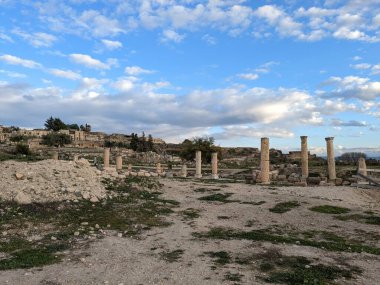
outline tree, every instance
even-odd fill
[[[51,133],[42,137],[42,144],[50,146],[56,146],[56,147],[65,145],[66,144],[70,144],[72,141],[70,136],[66,134],[58,133]]]
[[[148,151],[147,150],[147,143],[145,135],[145,132],[143,132],[141,137],[142,138],[138,139],[138,144],[137,151],[142,152]]]
[[[81,125],[80,128],[81,131],[90,132],[91,132],[91,125],[90,125],[86,123],[85,125]]]
[[[338,159],[345,162],[356,163],[361,157],[365,158],[368,156],[364,153],[360,152],[349,152],[347,153],[343,153]]]
[[[153,138],[151,134],[148,135],[147,147],[147,151],[153,151],[154,149],[154,147]]]
[[[137,151],[137,150],[139,143],[138,135],[133,133],[132,132],[131,137],[130,148],[135,151]]]
[[[67,126],[61,119],[57,118],[53,118],[51,115],[51,117],[47,119],[44,125],[47,130],[58,131],[63,129],[67,129]]]
[[[79,124],[74,123],[76,124],[68,124],[66,125],[68,129],[76,130],[80,130],[79,126],[77,125]]]
[[[206,161],[207,162],[211,162],[211,154],[214,152],[218,152],[218,157],[221,158],[221,148],[217,146],[214,145],[214,138],[212,137],[196,137],[191,140],[187,139],[182,142],[182,149],[179,155],[183,160],[188,160],[186,161],[194,160],[196,151],[202,151],[202,160]]]

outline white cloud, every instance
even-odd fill
[[[164,42],[173,41],[171,42],[180,43],[185,37],[185,35],[180,34],[173,30],[167,29],[162,32],[162,36],[161,40]]]
[[[18,28],[12,30],[13,33],[21,37],[28,42],[33,46],[37,48],[42,47],[51,47],[56,40],[57,42],[57,38],[53,35],[42,32],[29,33],[25,32]]]
[[[155,71],[151,70],[144,69],[138,66],[128,66],[125,68],[125,72],[126,74],[134,76],[144,74],[148,74],[155,73],[153,72]]]
[[[107,49],[112,50],[120,48],[123,46],[121,42],[117,41],[110,40],[104,39],[102,39],[102,42]]]
[[[363,70],[371,68],[371,64],[365,63],[361,63],[359,64],[349,65],[353,68],[356,69]]]
[[[5,62],[9,64],[16,65],[20,65],[27,68],[33,68],[31,69],[37,68],[41,68],[42,66],[42,65],[34,61],[20,58],[12,55],[6,54],[1,56],[0,55],[0,60]]]
[[[243,74],[238,74],[237,76],[243,79],[250,80],[255,80],[259,78],[259,75],[255,73],[241,73]]]
[[[50,73],[58,77],[60,77],[72,80],[77,80],[81,78],[81,75],[73,71],[69,70],[53,69],[49,69],[49,73]]]
[[[377,64],[371,67],[373,68],[371,70],[373,75],[374,74],[380,74],[380,64]]]
[[[5,70],[0,70],[0,73],[4,74],[9,77],[16,78],[26,78],[26,75],[24,74],[19,73],[11,71]]]
[[[14,42],[12,38],[6,34],[5,34],[1,32],[0,33],[0,40],[6,41],[12,43]]]
[[[335,88],[322,96],[327,97],[334,97],[343,98],[347,99],[354,98],[366,101],[374,99],[380,97],[380,82],[372,81],[368,78],[363,78],[355,76],[347,76],[342,78],[340,77],[331,77],[328,81],[324,82],[324,86],[332,86]]]
[[[334,37],[343,39],[354,40],[367,40],[368,38],[364,32],[357,30],[352,30],[347,27],[342,27],[333,33]]]
[[[78,64],[80,64],[90,68],[101,69],[108,69],[110,68],[109,65],[104,63],[99,60],[95,59],[88,55],[82,54],[70,54],[70,59],[74,62]]]
[[[302,24],[295,21],[292,17],[287,14],[281,9],[276,6],[272,5],[265,5],[260,7],[255,11],[255,15],[259,18],[263,18],[272,26],[276,29],[281,36],[287,37],[294,36],[298,38],[303,38],[304,36],[302,29]]]
[[[78,20],[79,25],[83,27],[87,30],[90,31],[93,36],[98,37],[111,36],[115,36],[119,34],[124,32],[119,23],[117,19],[111,19],[101,14],[97,11],[93,10],[87,10],[82,13]]]

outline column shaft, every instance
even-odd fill
[[[202,177],[201,168],[202,159],[201,158],[202,154],[201,151],[196,151],[196,171],[195,176],[196,178],[200,178]]]
[[[212,177],[213,179],[217,179],[219,178],[218,173],[218,156],[217,152],[213,153],[212,154]]]
[[[110,148],[105,148],[104,150],[104,154],[103,158],[104,162],[104,168],[109,167],[110,155]]]
[[[301,162],[302,174],[302,178],[307,178],[308,176],[308,149],[307,140],[307,136],[301,136]]]
[[[269,155],[269,138],[261,138],[261,183],[266,184],[267,184],[270,182],[269,175],[270,166]]]
[[[328,176],[329,180],[334,180],[336,179],[335,160],[334,154],[333,139],[335,138],[331,137],[327,137],[329,138],[325,138],[327,146],[327,154],[328,172]]]

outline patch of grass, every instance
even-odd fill
[[[214,263],[218,265],[222,265],[229,264],[231,261],[231,257],[229,253],[225,251],[220,251],[216,252],[206,252],[204,253],[208,255],[212,258],[214,258]]]
[[[56,253],[71,248],[79,240],[87,240],[89,235],[96,238],[104,237],[100,229],[115,230],[123,233],[123,236],[137,236],[144,230],[154,227],[164,227],[169,225],[164,216],[173,213],[172,209],[178,205],[177,201],[163,199],[159,197],[162,193],[136,189],[124,181],[120,183],[109,181],[108,185],[109,191],[113,191],[114,197],[95,204],[82,199],[76,203],[61,202],[35,203],[24,205],[19,205],[13,202],[0,201],[0,231],[7,231],[6,239],[0,240],[0,252],[6,253],[6,257],[0,260],[0,270],[33,267],[56,262],[61,259],[55,257]],[[33,241],[27,241],[17,237],[39,235],[40,239]],[[74,236],[74,232],[79,232],[80,234]],[[144,180],[145,185],[151,183]]]
[[[367,223],[367,224],[380,225],[380,216],[372,215],[352,214],[354,215],[338,216],[335,218],[343,221],[352,220],[354,220],[355,221]]]
[[[290,201],[286,202],[282,202],[277,204],[272,208],[271,208],[268,210],[274,213],[284,213],[289,211],[292,209],[300,206],[300,203],[297,201]]]
[[[347,208],[335,206],[327,205],[320,205],[322,206],[317,206],[310,208],[311,211],[328,214],[344,214],[350,212],[351,210]]]
[[[355,267],[351,267],[348,269],[344,269],[334,266],[321,264],[311,265],[309,260],[301,256],[281,256],[280,260],[265,261],[260,264],[260,270],[264,265],[264,272],[270,271],[269,276],[263,279],[267,282],[272,283],[277,283],[293,285],[314,284],[329,284],[335,280],[341,278],[351,279],[353,275],[361,273],[360,269]]]
[[[178,261],[182,256],[184,252],[184,250],[180,249],[176,249],[178,250],[168,251],[167,251],[160,253],[161,258],[167,262],[171,263],[174,262]]]
[[[219,191],[222,189],[218,188],[198,188],[193,190],[195,191],[193,192],[202,193],[214,191]]]
[[[241,281],[241,278],[245,275],[238,274],[240,273],[235,273],[227,272],[225,275],[225,280],[232,281]]]
[[[230,219],[230,217],[228,216],[217,216],[218,219],[225,220]]]
[[[359,253],[364,252],[376,255],[380,255],[380,248],[355,242],[350,242],[343,239],[337,240],[319,241],[312,238],[294,236],[296,235],[288,235],[281,233],[274,233],[267,229],[267,230],[238,231],[224,228],[214,228],[209,231],[204,233],[194,233],[193,236],[201,238],[221,239],[228,240],[241,239],[257,241],[266,241],[274,243],[296,244],[304,246],[309,246],[317,248],[321,248],[329,251],[344,252],[355,252]]]
[[[229,197],[232,196],[232,193],[215,193],[217,194],[213,194],[205,196],[198,198],[198,200],[205,201],[210,201],[208,202],[215,201],[221,202],[224,203],[239,202],[241,201],[235,200],[228,200]]]
[[[257,205],[261,205],[266,203],[266,201],[260,201],[256,202],[250,201],[244,201],[239,204],[244,204]]]
[[[181,213],[183,216],[185,220],[192,220],[200,217],[200,210],[198,209],[188,208],[181,212]]]

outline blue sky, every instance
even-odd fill
[[[273,147],[286,151],[299,148],[301,135],[308,135],[310,147],[314,153],[324,154],[326,136],[334,136],[336,152],[362,150],[372,154],[380,153],[379,121],[380,73],[380,0],[252,1],[236,0],[216,1],[178,0],[147,0],[133,1],[111,0],[26,1],[0,0],[0,124],[32,128],[41,127],[48,116],[59,117],[67,123],[90,123],[94,130],[127,133],[144,131],[169,142],[180,142],[186,138],[206,135],[215,137],[218,144],[225,146],[259,146],[260,137],[268,136]]]

